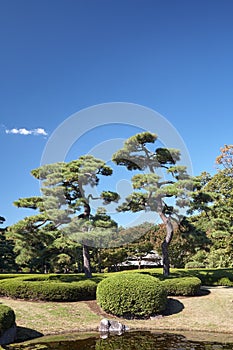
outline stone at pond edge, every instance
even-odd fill
[[[108,337],[108,333],[113,332],[111,333],[115,333],[119,335],[123,334],[126,330],[129,330],[129,328],[123,324],[118,321],[114,320],[109,320],[105,318],[101,320],[99,328],[100,333],[102,338],[106,338]]]
[[[6,345],[14,342],[16,338],[16,334],[17,330],[16,324],[14,325],[3,333],[0,338],[0,345]]]

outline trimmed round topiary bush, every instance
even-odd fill
[[[13,326],[14,326],[15,322],[15,314],[13,310],[9,307],[5,305],[1,304],[0,305],[0,336],[7,330]]]
[[[95,299],[96,293],[96,282],[90,280],[86,280],[77,282],[64,282],[49,280],[28,280],[21,278],[14,278],[0,281],[0,295],[7,296],[13,298],[36,300],[57,301],[75,301]]]
[[[138,273],[123,273],[103,279],[97,286],[97,303],[107,312],[118,316],[127,317],[147,317],[151,315],[160,313],[166,309],[167,294],[165,289],[159,280],[151,276]]]
[[[191,296],[196,295],[199,293],[201,285],[201,281],[199,278],[195,277],[182,277],[180,278],[170,278],[166,279],[161,282],[166,289],[168,295]]]

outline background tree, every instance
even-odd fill
[[[224,147],[221,147],[220,150],[220,155],[216,157],[216,164],[217,164],[222,168],[231,170],[232,173],[233,169],[233,145],[224,145]]]
[[[205,231],[210,242],[209,247],[209,251],[198,252],[196,257],[193,258],[200,261],[209,267],[233,267],[233,253],[233,184],[233,146],[229,146],[225,145],[221,150],[221,154],[216,158],[216,162],[219,166],[219,170],[215,175],[211,176],[205,173],[196,178],[195,190],[193,194],[193,200],[189,212],[193,214],[192,221],[200,228]]]
[[[171,267],[172,266],[175,268],[184,268],[188,262],[195,260],[193,258],[199,250],[203,250],[208,251],[210,242],[206,235],[204,231],[194,225],[192,218],[188,218],[184,217],[179,226],[175,226],[173,238],[170,244],[169,250]],[[154,227],[149,234],[154,237],[154,249],[161,255],[161,245],[163,241],[166,230],[164,224],[159,224]]]
[[[51,262],[52,256],[49,254],[51,245],[57,237],[58,233],[53,223],[47,218],[46,214],[42,213],[34,216],[28,217],[24,219],[9,227],[7,231],[7,237],[11,239],[14,243],[14,251],[16,255],[16,262],[20,267],[24,271],[36,272],[37,271],[43,272],[47,272],[49,268],[53,269]]]
[[[113,271],[119,271],[119,264],[123,262],[127,258],[128,254],[127,248],[125,247],[116,247],[114,248],[108,248],[101,250],[101,258],[102,268],[107,270],[108,272]]]
[[[150,238],[147,234],[153,226],[151,223],[145,222],[142,224],[126,228],[119,227],[116,238],[112,242],[113,248],[105,249],[101,249],[101,258],[102,268],[107,268],[110,272],[111,270],[118,271],[119,269],[119,264],[126,260],[133,257],[138,260],[140,268],[140,262],[143,256],[144,256],[152,250],[154,246]]]
[[[83,272],[82,251],[82,246],[78,243],[75,242],[59,232],[58,231],[56,237],[46,251],[46,257],[49,264],[48,268],[53,271],[58,273],[79,272]]]
[[[125,166],[128,170],[138,172],[132,178],[132,184],[135,191],[125,199],[125,202],[118,207],[118,211],[125,211],[137,212],[143,210],[150,210],[158,213],[166,229],[166,234],[162,243],[163,269],[164,275],[169,275],[170,266],[168,248],[173,236],[175,223],[179,222],[180,216],[177,210],[178,207],[184,208],[188,203],[188,193],[187,189],[191,189],[192,183],[186,171],[186,166],[176,165],[180,158],[180,154],[179,150],[168,148],[164,148],[160,147],[155,150],[148,145],[153,145],[157,139],[157,135],[147,132],[143,132],[129,138],[124,144],[123,148],[113,155],[113,161],[118,165]],[[160,174],[164,170],[166,171],[167,179],[163,179]],[[171,204],[171,198],[175,199],[175,203]]]
[[[208,256],[208,262],[210,267],[233,267],[233,178],[229,169],[223,169],[213,176],[205,187],[205,191],[211,192],[212,196],[211,209],[208,216],[208,236],[212,242],[211,250]]]
[[[71,221],[66,227],[64,231],[73,240],[78,242],[83,245],[87,245],[90,249],[89,248],[90,256],[90,261],[92,261],[92,266],[95,270],[100,272],[102,268],[102,250],[109,247],[115,246],[118,235],[118,226],[116,222],[112,220],[110,216],[106,214],[106,209],[102,207],[98,207],[95,215],[89,215],[89,220],[81,219],[78,217]]]
[[[3,272],[12,272],[12,271],[16,272],[18,269],[17,265],[15,261],[15,255],[13,250],[14,246],[12,241],[7,239],[6,236],[6,228],[0,228],[0,254],[1,252],[0,259],[0,271]],[[5,218],[1,216],[0,217],[0,225],[1,225],[5,222]]]

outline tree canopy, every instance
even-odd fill
[[[195,179],[195,189],[193,193],[193,200],[190,207],[189,213],[193,215],[192,220],[196,227],[200,228],[206,233],[208,240],[209,238],[208,250],[203,250],[193,257],[193,260],[210,267],[233,267],[233,253],[233,187],[233,145],[226,145],[220,149],[220,155],[216,158],[216,162],[219,166],[217,173],[211,176],[211,175],[205,172],[203,173]]]
[[[117,269],[119,263],[131,256],[139,260],[153,248],[163,257],[164,274],[169,275],[170,266],[183,267],[187,264],[198,267],[233,267],[233,145],[226,145],[220,149],[220,155],[215,159],[219,169],[213,176],[206,172],[194,177],[189,176],[186,168],[182,163],[182,156],[177,149],[162,147],[156,134],[148,132],[142,132],[127,139],[122,147],[111,157],[116,166],[122,166],[133,175],[131,179],[133,190],[127,197],[122,199],[117,208],[118,212],[130,212],[134,213],[151,211],[155,219],[154,224],[145,223],[136,227],[120,228],[106,211],[106,205],[112,202],[118,202],[120,198],[117,193],[107,189],[103,180],[113,174],[113,169],[102,160],[89,155],[85,155],[68,163],[62,162],[44,165],[31,171],[32,176],[41,182],[42,195],[18,199],[13,203],[20,208],[34,209],[34,215],[29,216],[9,227],[0,229],[1,236],[0,243],[1,247],[0,268],[2,272],[14,271],[61,272],[77,272],[84,271],[87,278],[92,276],[91,266],[94,271],[100,271],[104,268]],[[5,219],[0,216],[0,224],[4,224]],[[98,192],[99,187],[103,190]]]

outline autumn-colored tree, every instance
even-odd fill
[[[220,155],[216,157],[216,164],[217,164],[222,167],[229,170],[233,171],[233,145],[224,145],[224,147],[221,147],[220,150]]]

